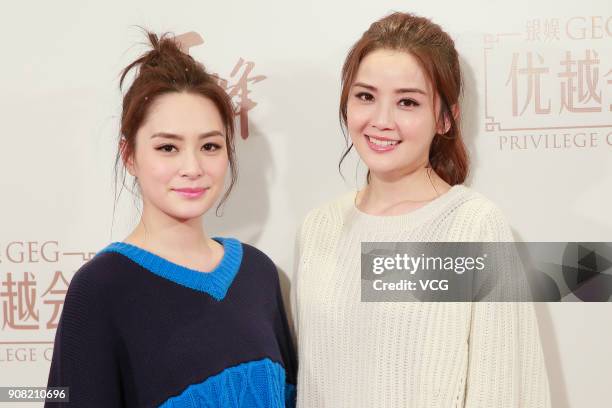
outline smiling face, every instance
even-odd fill
[[[229,163],[223,122],[215,103],[204,97],[187,93],[169,93],[157,97],[150,107],[147,117],[136,133],[135,151],[132,157],[126,159],[126,169],[137,178],[143,201],[143,213],[171,217],[177,220],[184,221],[202,216],[216,201],[223,190],[225,176]]]
[[[431,84],[417,60],[409,53],[384,49],[380,49],[370,53],[361,61],[350,90],[347,103],[347,127],[354,146],[373,176],[384,178],[401,177],[427,165],[429,161],[429,151],[435,133],[444,133],[445,129],[440,129],[435,112],[439,112],[439,108],[433,104],[440,98],[435,98]]]

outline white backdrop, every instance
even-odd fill
[[[612,7],[608,0],[563,4],[518,0],[510,2],[478,1],[438,3],[429,1],[329,1],[289,2],[279,0],[264,2],[118,2],[23,2],[4,6],[0,18],[1,65],[0,76],[3,154],[0,162],[2,201],[0,240],[0,301],[3,312],[0,327],[0,386],[45,386],[57,312],[65,292],[65,283],[86,259],[111,241],[121,241],[139,219],[133,198],[124,191],[113,220],[113,169],[121,103],[117,73],[143,51],[144,38],[136,25],[158,32],[198,32],[205,41],[190,52],[210,70],[228,79],[228,87],[245,85],[255,106],[248,110],[249,137],[237,139],[240,179],[221,217],[208,216],[205,225],[211,235],[234,236],[265,251],[281,269],[284,289],[288,290],[293,271],[295,230],[308,210],[354,187],[364,171],[353,156],[343,164],[344,181],[336,169],[344,144],[337,116],[340,68],[348,50],[370,23],[394,10],[411,11],[433,19],[453,35],[462,58],[466,89],[463,108],[465,135],[474,167],[467,183],[496,202],[506,214],[519,241],[612,241],[612,110]],[[555,408],[604,408],[612,405],[612,304],[539,304],[537,309]]]

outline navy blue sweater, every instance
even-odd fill
[[[295,399],[296,359],[283,305],[276,267],[267,256],[255,248],[234,239],[216,238],[224,247],[224,255],[220,263],[213,271],[206,273],[185,268],[135,246],[118,242],[111,244],[78,270],[70,284],[56,336],[48,386],[69,386],[70,407],[260,407],[264,408],[293,406]],[[49,403],[45,406],[57,407],[60,403]]]

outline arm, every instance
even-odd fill
[[[468,366],[466,386],[465,408],[485,407],[490,408],[515,408],[550,407],[550,398],[548,381],[533,304],[528,302],[480,302],[472,304],[472,313],[468,349]],[[505,220],[497,208],[494,208],[483,217],[480,242],[509,242],[513,241],[511,232]]]
[[[304,222],[298,228],[294,244],[294,255],[293,270],[290,287],[290,319],[293,338],[293,342],[297,345],[299,324],[298,319],[298,306],[297,297],[298,279],[303,247],[303,238]]]
[[[69,387],[69,403],[57,403],[47,402],[44,407],[122,407],[120,376],[115,353],[113,332],[109,323],[107,306],[102,298],[103,290],[92,276],[100,272],[86,266],[75,274],[65,299],[64,306],[56,334],[54,349],[47,387]]]
[[[466,408],[487,407],[487,408],[550,407],[550,401],[548,383],[533,305],[525,302],[521,303],[509,302],[499,303],[489,302],[473,303],[469,347],[469,357],[466,390]]]
[[[282,292],[280,286],[280,282],[276,278],[276,310],[275,329],[277,340],[279,346],[285,372],[285,407],[290,408],[295,407],[296,401],[297,357],[285,310]]]

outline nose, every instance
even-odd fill
[[[371,125],[379,130],[393,130],[394,117],[393,106],[390,104],[381,102],[376,105],[371,122]]]
[[[182,177],[195,178],[202,176],[204,172],[202,166],[200,162],[202,158],[198,154],[198,152],[193,152],[187,151],[183,153],[180,173]]]

